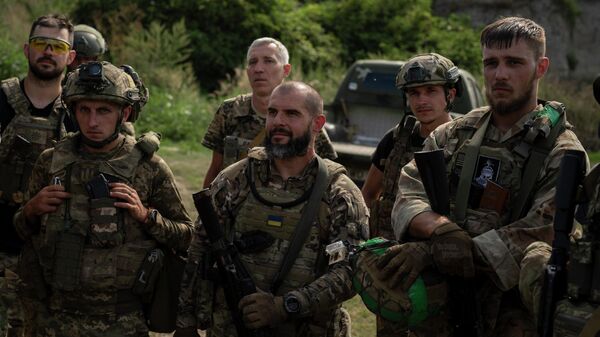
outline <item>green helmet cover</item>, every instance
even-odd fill
[[[86,99],[108,101],[123,105],[133,105],[137,103],[141,100],[140,92],[131,76],[122,69],[104,61],[105,62],[90,62],[82,65],[74,71],[69,74],[63,90],[62,97],[65,104],[72,110],[72,103],[82,99]]]
[[[411,326],[416,326],[432,315],[439,312],[440,306],[429,304],[428,289],[423,279],[420,275],[407,292],[401,290],[388,288],[385,284],[377,279],[375,266],[377,258],[383,255],[388,248],[398,243],[377,236],[361,244],[352,260],[354,273],[352,281],[354,290],[360,295],[363,302],[370,311],[390,321],[401,323]]]
[[[396,78],[396,86],[403,90],[407,88],[428,85],[448,85],[452,86],[458,82],[460,76],[457,68],[450,59],[435,53],[429,53],[427,54],[421,54],[414,57],[407,61],[401,68]]]

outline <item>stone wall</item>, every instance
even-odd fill
[[[581,14],[575,18],[574,25],[569,23],[569,17],[565,8],[560,6],[558,0],[433,0],[433,11],[436,15],[445,16],[452,13],[468,15],[474,27],[480,28],[502,16],[521,16],[530,18],[542,25],[546,29],[547,43],[547,55],[550,59],[551,63],[549,75],[587,81],[591,81],[596,75],[600,74],[600,0],[576,0],[577,4]]]

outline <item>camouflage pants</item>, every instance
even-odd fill
[[[96,316],[82,315],[58,312],[46,312],[38,312],[36,319],[36,330],[34,336],[39,337],[120,337],[128,336],[137,337],[148,337],[149,334],[143,313],[138,311],[119,315],[102,315]]]
[[[15,272],[18,261],[18,256],[12,255],[8,255],[4,253],[0,253],[0,275],[4,275],[0,279],[0,336],[5,336],[8,329],[22,329],[23,325],[23,311],[19,300],[18,302],[17,290],[19,279]]]
[[[377,316],[376,326],[377,324],[377,337],[446,337],[451,335],[448,316],[445,311],[439,314],[428,318],[417,327],[409,327],[405,324],[398,323],[386,320],[379,316]]]

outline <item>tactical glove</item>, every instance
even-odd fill
[[[473,242],[468,233],[454,223],[448,222],[435,229],[431,238],[431,251],[433,256],[433,260],[438,270],[442,273],[449,275],[457,276],[465,278],[469,278],[474,276],[474,265],[472,252]]]
[[[430,246],[428,242],[410,242],[389,247],[383,256],[379,257],[377,263],[377,267],[381,269],[381,280],[386,282],[391,289],[394,289],[401,285],[404,290],[408,290],[424,268],[433,264],[433,260],[430,251]]]
[[[238,306],[242,313],[244,323],[248,329],[256,329],[264,327],[273,327],[279,325],[287,319],[287,314],[285,311],[283,304],[283,297],[279,296],[275,296],[271,294],[258,289],[258,292],[246,296],[241,299]]]

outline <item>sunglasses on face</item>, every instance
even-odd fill
[[[34,49],[39,52],[43,52],[50,46],[53,52],[57,54],[64,54],[70,51],[71,45],[67,42],[63,40],[53,38],[43,37],[38,37],[34,36],[29,39],[29,45]]]

